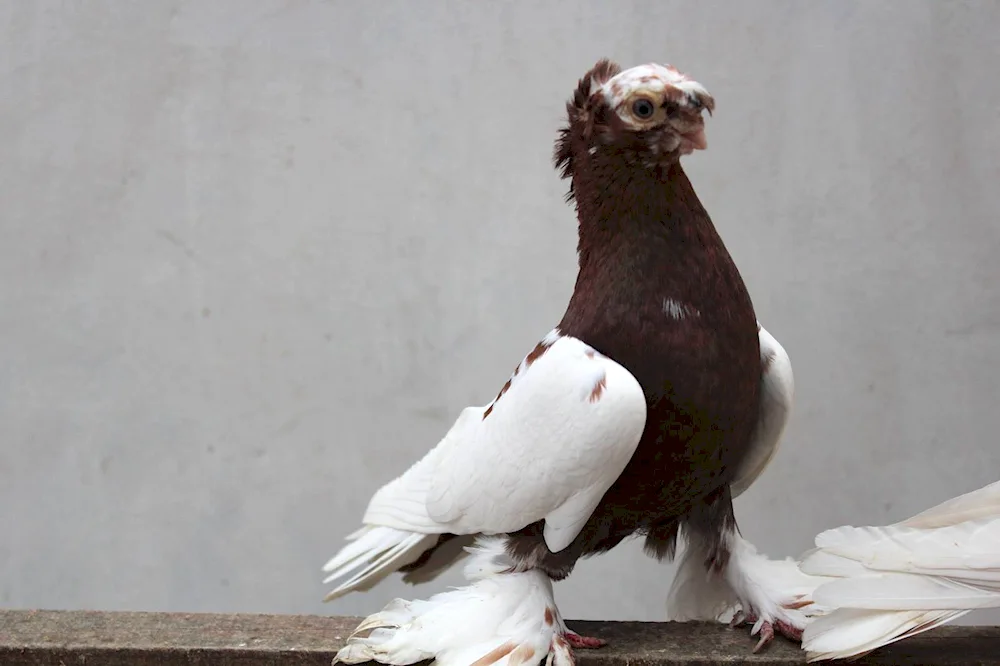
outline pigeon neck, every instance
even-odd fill
[[[579,173],[574,179],[574,193],[577,203],[579,230],[579,258],[581,277],[608,265],[621,263],[605,261],[625,249],[628,256],[635,260],[652,254],[656,256],[656,265],[641,267],[654,273],[673,272],[704,254],[699,249],[725,248],[707,213],[678,161],[659,168],[628,168],[623,164],[595,164],[593,169]]]

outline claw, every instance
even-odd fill
[[[383,623],[382,618],[377,614],[368,617],[361,623],[357,626],[350,636],[352,638],[359,634],[360,634],[367,630],[380,627]]]
[[[751,636],[759,634],[760,637],[752,652],[757,653],[770,643],[774,638],[776,633],[790,640],[797,642],[801,642],[802,638],[802,630],[789,623],[782,620],[768,621],[762,621],[758,620],[751,631]]]
[[[754,654],[758,652],[773,640],[774,636],[774,628],[771,622],[766,621],[761,624],[759,631],[760,631],[760,638],[753,650]]]

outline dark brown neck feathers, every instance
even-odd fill
[[[590,169],[578,171],[573,181],[578,214],[581,268],[594,256],[621,243],[640,242],[647,238],[671,238],[681,252],[689,248],[689,244],[714,245],[721,243],[709,216],[679,163],[653,168],[637,166],[629,168],[616,159],[595,161]]]
[[[560,328],[566,333],[601,338],[615,329],[627,338],[648,333],[646,326],[662,322],[665,328],[678,322],[663,321],[665,302],[697,313],[703,325],[742,311],[742,319],[753,318],[750,301],[736,267],[679,162],[657,167],[626,163],[625,156],[588,156],[574,160],[573,195],[577,207],[579,227],[579,272],[575,290]]]
[[[622,155],[597,156],[588,164],[574,154],[573,194],[578,206],[580,267],[575,289],[559,327],[564,334],[577,337],[625,367],[641,384],[647,400],[647,427],[631,461],[597,509],[580,543],[582,553],[607,549],[635,530],[647,533],[647,547],[660,555],[671,552],[680,522],[715,539],[733,526],[728,484],[748,449],[757,414],[761,370],[756,322],[753,306],[742,278],[679,163],[652,168],[642,164],[628,164]],[[696,518],[704,508],[709,518]]]

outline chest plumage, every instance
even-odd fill
[[[667,542],[692,505],[730,483],[734,470],[746,452],[756,420],[761,369],[756,322],[751,301],[738,270],[678,162],[659,170],[640,169],[629,178],[626,193],[616,199],[607,189],[591,194],[586,177],[574,181],[580,219],[580,271],[575,292],[559,328],[567,334],[578,337],[624,366],[637,378],[647,398],[647,426],[632,461],[598,507],[578,543],[580,554],[607,549],[635,531],[649,532],[662,525]],[[619,155],[610,155],[607,160],[628,167]]]

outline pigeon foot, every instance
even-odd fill
[[[753,612],[746,614],[739,610],[730,623],[731,627],[735,628],[752,623],[751,636],[759,635],[759,639],[753,650],[754,654],[759,652],[773,640],[776,634],[784,637],[794,642],[802,642],[803,628],[784,620],[779,619],[772,621],[767,620],[761,621]]]
[[[434,658],[437,666],[532,666],[542,661],[548,666],[576,666],[571,647],[598,647],[602,641],[582,637],[566,628],[555,604],[551,580],[544,572],[537,570],[513,572],[502,539],[481,537],[469,551],[472,556],[464,571],[470,585],[434,595],[426,600],[393,600],[381,611],[366,618],[357,628],[336,656],[333,663],[357,664],[370,661],[401,666]]]
[[[766,647],[777,634],[795,642],[801,642],[803,631],[812,617],[819,612],[809,597],[817,584],[815,580],[799,571],[796,563],[790,560],[772,560],[761,554],[748,542],[738,535],[733,535],[729,543],[731,550],[730,559],[723,574],[738,599],[741,610],[737,612],[730,624],[735,627],[752,624],[750,635],[760,637],[753,651],[758,652]]]

